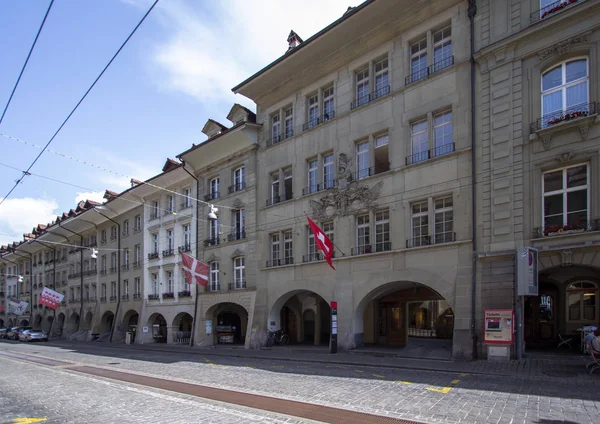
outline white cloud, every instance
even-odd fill
[[[16,241],[22,240],[22,234],[31,232],[31,230],[39,224],[46,224],[52,221],[59,214],[58,209],[58,204],[55,200],[51,199],[21,198],[8,198],[0,207],[0,245],[4,245]],[[11,235],[20,235],[16,238]]]
[[[287,36],[292,29],[305,40],[344,14],[348,6],[348,0],[306,0],[298,2],[282,2],[278,0],[253,0],[250,4],[245,0],[232,0],[224,2],[202,2],[204,9],[193,7],[191,0],[174,0],[160,4],[157,11],[169,34],[165,42],[155,47],[152,60],[162,72],[157,73],[158,83],[164,89],[181,92],[194,97],[202,102],[221,101],[252,103],[245,99],[232,93],[231,88],[285,53],[287,49]]]
[[[75,202],[76,204],[81,201],[89,200],[97,202],[102,203],[105,201],[104,196],[103,198],[105,192],[103,191],[99,191],[95,192],[80,192],[76,193],[77,197],[76,195]]]

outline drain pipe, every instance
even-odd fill
[[[475,52],[475,17],[477,10],[476,0],[469,0],[468,9],[468,13],[470,24],[470,67],[471,113],[471,164],[472,210],[472,283],[471,306],[471,326],[472,348],[472,360],[478,359],[478,341],[476,325],[476,308],[477,304],[476,300],[478,252],[477,239],[477,212],[476,163],[476,119],[475,100],[476,86],[475,75],[476,69],[474,56]]]
[[[194,337],[196,329],[199,293],[197,292],[199,291],[198,284],[194,284],[196,285],[196,291],[194,311],[192,326],[192,331],[190,337],[190,347],[194,346]],[[199,234],[199,226],[198,222],[200,208],[200,204],[198,200],[196,200],[196,221],[195,226],[196,251],[195,256],[197,260],[199,256],[199,242],[198,238]],[[199,199],[200,194],[200,190],[199,179],[191,173],[186,169],[186,162],[180,159],[181,161],[183,170],[191,176],[196,182],[196,199]],[[190,249],[191,247],[191,239],[190,241]]]

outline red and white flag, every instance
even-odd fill
[[[208,283],[209,267],[208,265],[199,261],[195,258],[182,252],[183,271],[185,276],[186,282],[188,284],[192,284],[194,283],[206,287]]]
[[[322,230],[307,216],[308,221],[312,231],[314,235],[315,242],[317,249],[322,251],[325,259],[330,266],[335,270],[335,269],[332,263],[332,259],[334,251],[334,247],[332,242]]]
[[[52,309],[57,309],[60,305],[60,304],[64,297],[64,295],[52,290],[45,286],[42,292],[41,292],[39,300],[39,304],[47,306]]]

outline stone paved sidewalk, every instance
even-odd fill
[[[306,346],[286,347],[276,347],[269,349],[253,350],[236,347],[217,346],[208,348],[202,348],[179,345],[157,344],[139,344],[129,345],[102,343],[62,341],[51,341],[50,345],[86,350],[98,345],[107,348],[187,353],[192,355],[217,356],[287,361],[298,361],[319,363],[419,370],[519,377],[553,378],[575,380],[584,380],[597,379],[600,383],[600,370],[592,377],[587,372],[584,365],[588,359],[583,355],[530,355],[521,361],[495,362],[485,360],[473,361],[459,361],[407,358],[378,352],[357,350],[330,354],[327,348]]]

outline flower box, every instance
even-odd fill
[[[148,297],[149,300],[157,300],[161,297],[157,294],[149,294]]]
[[[586,226],[587,225],[583,224],[576,223],[572,225],[557,226],[553,226],[549,227],[544,230],[544,236],[552,237],[553,236],[565,235],[579,233],[586,231]]]
[[[170,292],[168,293],[163,293],[162,295],[163,299],[173,299],[174,297],[174,293]]]
[[[183,290],[185,291],[179,291],[178,293],[178,297],[191,297],[191,292],[187,290]]]
[[[552,119],[547,122],[547,125],[551,126],[561,122],[588,116],[588,111],[574,111],[576,112],[567,113],[558,117]]]
[[[547,10],[541,15],[541,19],[543,19],[548,16],[553,14],[563,9],[571,4],[575,3],[579,0],[565,0],[553,7]]]

